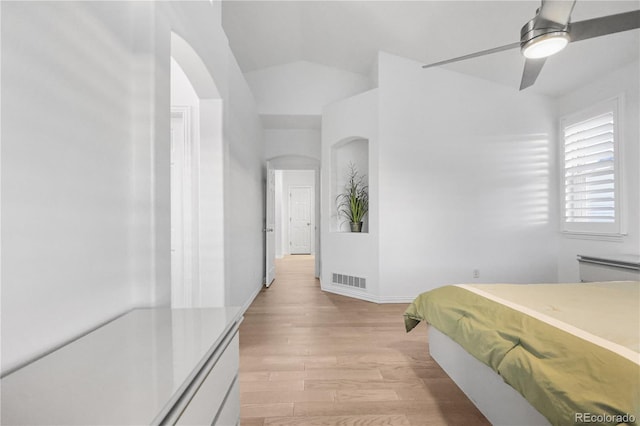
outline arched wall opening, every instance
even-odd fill
[[[293,181],[294,186],[305,186],[310,185],[313,189],[313,198],[312,202],[313,208],[313,242],[312,253],[315,257],[315,265],[314,276],[319,278],[321,263],[321,241],[320,237],[321,233],[320,206],[320,162],[317,158],[295,155],[286,155],[282,156],[278,156],[267,159],[267,168],[279,173],[280,176],[288,174],[295,175],[295,172],[303,172],[293,179],[300,179],[300,184],[298,185]],[[279,194],[288,191],[281,179],[276,178],[276,198],[274,201],[275,210],[284,214],[286,210],[285,202],[281,202],[282,198]],[[282,225],[276,221],[274,232],[284,240],[286,239],[285,233]],[[312,184],[304,176],[304,172],[313,172]],[[268,257],[270,250],[266,250]],[[275,255],[279,254],[276,249]]]
[[[171,119],[172,123],[171,172],[171,229],[172,307],[213,307],[225,305],[224,199],[224,178],[223,107],[218,88],[203,61],[189,43],[173,31],[171,37]]]
[[[342,140],[331,146],[331,201],[336,200],[339,195],[345,192],[345,185],[348,183],[350,174],[355,170],[365,186],[369,187],[369,140],[362,137],[351,137]],[[340,217],[336,216],[332,216],[331,227],[331,232],[349,232],[349,224],[344,217]],[[368,213],[364,218],[364,223],[361,231],[367,233],[369,229]]]

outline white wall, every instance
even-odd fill
[[[170,59],[171,85],[171,93],[170,97],[172,106],[187,106],[192,108],[193,117],[198,117],[199,113],[199,98],[187,76],[183,70],[172,56]],[[198,125],[193,125],[194,129],[197,129]]]
[[[639,83],[640,69],[637,61],[567,95],[555,100],[556,113],[559,118],[623,93],[624,101],[620,118],[621,163],[623,175],[622,186],[624,217],[626,224],[627,235],[617,240],[607,240],[560,236],[558,280],[562,282],[575,282],[579,280],[577,254],[608,256],[614,256],[618,254],[640,254],[640,132],[638,122],[640,115]]]
[[[276,66],[246,73],[245,76],[256,98],[259,112],[263,114],[271,114],[320,115],[324,106],[330,103],[370,89],[371,83],[368,76],[337,69],[305,61],[300,61],[278,66]]]
[[[2,372],[6,371],[136,306],[169,306],[170,296],[170,221],[169,168],[170,36],[173,29],[197,51],[216,82],[226,110],[224,126],[225,244],[227,264],[225,291],[228,304],[243,305],[261,288],[263,271],[262,220],[262,133],[254,101],[230,51],[220,23],[220,4],[205,2],[2,2],[2,238]]]
[[[557,207],[553,112],[548,99],[457,73],[441,70],[423,70],[417,62],[382,53],[379,58],[379,89],[326,106],[323,117],[322,224],[323,250],[322,287],[327,290],[348,293],[340,287],[329,284],[332,272],[367,277],[374,285],[362,298],[380,302],[409,301],[421,292],[446,284],[465,282],[555,282],[557,275]],[[369,141],[369,175],[370,195],[369,234],[330,232],[331,215],[335,215],[330,192],[334,171],[329,167],[332,146],[355,136]],[[475,280],[473,270],[478,270],[481,276]]]
[[[356,294],[365,300],[379,301],[378,276],[379,272],[378,189],[378,113],[379,107],[378,90],[375,89],[326,106],[323,113],[322,134],[321,219],[322,239],[322,259],[321,282],[322,289],[343,294]],[[368,218],[368,233],[337,232],[331,225],[336,215],[335,195],[332,189],[335,164],[332,161],[333,146],[354,138],[368,140],[369,154],[368,173],[369,177],[370,203]],[[353,290],[347,287],[332,284],[332,273],[342,274],[366,278],[367,282],[367,290]]]
[[[554,155],[553,150],[554,129],[550,104],[546,99],[464,75],[439,69],[423,70],[419,63],[386,54],[379,54],[379,153],[380,293],[383,300],[404,298],[409,300],[421,292],[446,284],[468,282],[552,282],[556,281],[557,235]],[[480,270],[480,279],[473,279],[473,269]]]
[[[282,229],[284,220],[283,215],[284,194],[283,193],[283,170],[274,170],[275,178],[275,198],[274,203],[275,217],[274,222],[275,220],[275,258],[281,258],[284,256],[283,243],[283,237],[284,233]]]
[[[132,267],[129,263],[130,239],[136,232],[149,232],[145,229],[129,227],[134,213],[131,207],[131,180],[136,178],[131,159],[131,96],[130,77],[126,70],[131,67],[130,40],[125,37],[130,7],[124,3],[114,4],[109,15],[99,20],[93,16],[101,10],[90,4],[2,2],[2,13],[2,279],[2,370],[13,367],[25,358],[57,344],[60,340],[120,313],[132,306]]]
[[[320,160],[321,156],[321,142],[320,131],[315,129],[269,129],[264,131],[264,140],[265,146],[264,150],[266,160],[282,156],[289,156],[308,157],[313,159]]]
[[[377,288],[361,298],[383,302],[410,300],[421,292],[449,283],[482,282],[534,283],[578,280],[577,254],[637,254],[640,249],[640,151],[638,62],[634,63],[561,98],[551,99],[442,69],[423,70],[418,63],[381,52],[378,67],[379,90],[326,106],[323,118],[322,222],[324,227],[322,282],[323,289],[346,293],[329,284],[330,272],[374,274],[363,259],[373,259],[379,263]],[[622,93],[625,101],[621,119],[624,207],[627,235],[619,239],[601,240],[560,236],[557,122],[559,117]],[[330,147],[338,141],[355,136],[371,139],[370,164],[372,208],[372,239],[366,245],[379,247],[379,253],[363,248],[353,235],[329,232],[332,201],[327,188],[331,188]],[[371,105],[377,105],[377,111],[370,112]]]
[[[263,168],[264,150],[262,128],[253,97],[235,60],[230,55],[230,97],[225,115],[229,121],[225,129],[225,138],[228,146],[226,166],[229,172],[225,175],[225,239],[227,295],[227,305],[245,306],[261,288],[265,274],[264,267],[264,244],[262,231],[265,218],[264,199],[264,182],[266,178]]]

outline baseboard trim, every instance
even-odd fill
[[[329,285],[324,285],[322,279],[320,279],[321,289],[327,292],[353,298],[378,304],[411,303],[415,298],[415,296],[388,296],[382,297],[361,291],[351,290],[347,288],[342,288],[341,286]]]
[[[321,280],[321,289],[327,292],[357,299],[366,301],[374,303],[379,303],[376,297],[370,294],[366,293],[362,291],[353,291],[348,289],[344,289],[340,287],[331,285],[327,286],[323,285]]]

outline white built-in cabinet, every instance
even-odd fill
[[[239,358],[238,329],[242,316],[238,308],[210,308],[206,309],[136,309],[18,370],[2,378],[2,424],[48,425],[53,424],[76,425],[99,424],[124,425],[163,424],[233,426],[239,424],[240,409],[238,380]]]

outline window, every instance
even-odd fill
[[[620,170],[619,163],[618,103],[619,99],[615,98],[587,110],[565,117],[561,121],[561,130],[563,169],[562,174],[564,178],[562,191],[563,231],[570,233],[597,234],[620,234]]]

